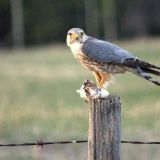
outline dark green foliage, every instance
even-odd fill
[[[28,44],[33,44],[46,43],[56,41],[54,42],[61,41],[65,41],[65,36],[64,36],[69,28],[77,25],[81,25],[82,27],[81,23],[84,21],[77,21],[79,12],[81,12],[83,6],[79,5],[80,4],[74,3],[77,1],[64,1],[63,3],[60,1],[44,0],[40,1],[36,0],[28,0],[30,1],[25,1],[24,5],[25,7],[25,16],[26,36],[27,34],[26,40]]]
[[[23,2],[24,21],[25,41],[25,45],[42,44],[46,43],[59,42],[65,42],[65,35],[68,29],[75,27],[80,27],[86,30],[94,36],[96,35],[97,37],[104,38],[118,37],[119,38],[140,36],[149,35],[160,35],[160,1],[156,0],[137,0],[133,1],[121,0],[108,1],[102,0],[95,0],[95,5],[91,5],[91,0],[74,1],[76,0],[40,0],[22,0]],[[12,36],[11,31],[11,17],[10,0],[0,0],[0,46],[7,46],[11,45]],[[98,17],[99,18],[93,16],[85,17],[87,15],[94,15],[95,11]],[[88,9],[90,13],[86,12]],[[86,20],[90,23],[88,25]],[[84,5],[89,4],[86,6]]]

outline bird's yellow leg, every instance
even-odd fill
[[[103,88],[108,89],[109,83],[110,78],[111,78],[110,74],[109,74],[105,72],[100,72],[99,75],[100,73],[101,80],[99,84],[100,87]]]
[[[92,97],[96,99],[97,98],[104,98],[108,96],[109,94],[109,92],[105,89],[107,89],[106,84],[107,78],[108,80],[110,76],[108,75],[104,72],[100,73],[102,72],[95,71],[97,72],[93,71],[93,73],[95,77],[97,84],[99,88],[98,90],[94,90],[93,94],[92,92]],[[109,84],[108,82],[107,84]]]
[[[102,79],[102,78],[99,72],[92,71],[93,74],[96,80],[98,87],[100,87],[100,83]]]
[[[92,72],[95,77],[98,87],[106,89],[108,89],[110,78],[111,80],[111,75],[109,73],[103,72],[97,72],[99,71],[96,72],[94,71]]]

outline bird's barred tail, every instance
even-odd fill
[[[142,68],[144,67],[140,68],[145,72],[150,73],[155,75],[160,76],[160,71],[154,69],[148,68]]]
[[[155,65],[149,63],[139,59],[133,58],[127,58],[129,59],[125,59],[123,63],[123,65],[130,67],[137,68],[137,67],[144,68],[156,69],[160,70],[160,67],[159,66],[155,66]]]
[[[160,77],[160,72],[158,71],[157,71],[150,69],[146,70],[146,71],[145,73],[145,71],[139,68],[133,68],[135,69],[131,68],[128,70],[135,74],[153,83],[159,86],[160,86],[160,82],[156,80],[148,74],[149,73],[153,72],[152,73],[152,74],[159,75]],[[146,74],[147,71],[149,72],[147,73]]]
[[[159,82],[152,77],[148,74],[144,72],[142,72],[138,75],[153,83],[159,86],[160,86],[160,82]]]
[[[156,66],[144,61],[137,59],[133,58],[130,58],[126,59],[123,63],[123,65],[127,66],[128,71],[129,71],[149,81],[159,86],[160,86],[160,82],[156,80],[152,77],[149,75],[152,74],[158,76],[160,76],[160,67]]]

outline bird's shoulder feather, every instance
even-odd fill
[[[130,58],[134,58],[135,56],[129,52],[123,49],[116,45],[106,41],[101,40],[94,38],[90,37],[83,43],[82,48],[82,52],[87,56],[96,59],[97,61],[111,63],[122,63],[125,59]]]

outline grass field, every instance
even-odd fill
[[[64,45],[55,45],[44,47],[37,47],[18,51],[0,50],[0,143],[5,143],[35,141],[40,138],[44,140],[87,139],[88,117],[88,111],[87,106],[75,91],[79,88],[85,79],[95,80],[90,72],[81,67],[74,59],[69,49]],[[110,93],[120,95],[122,104],[122,139],[128,140],[160,140],[160,89],[156,86],[134,75],[128,73],[125,75],[120,75],[116,77],[116,83],[110,87]],[[45,147],[43,150],[35,147],[21,148],[0,148],[0,160],[46,160],[55,159],[63,160],[68,159],[73,160],[86,159],[87,153],[87,144],[80,144],[78,145],[60,145]],[[118,42],[119,45],[136,54],[140,58],[148,61],[160,66],[160,38],[153,40],[139,40],[127,42]],[[159,146],[153,145],[148,146],[122,145],[122,154],[121,156],[123,160],[159,160],[160,155],[159,150]]]

